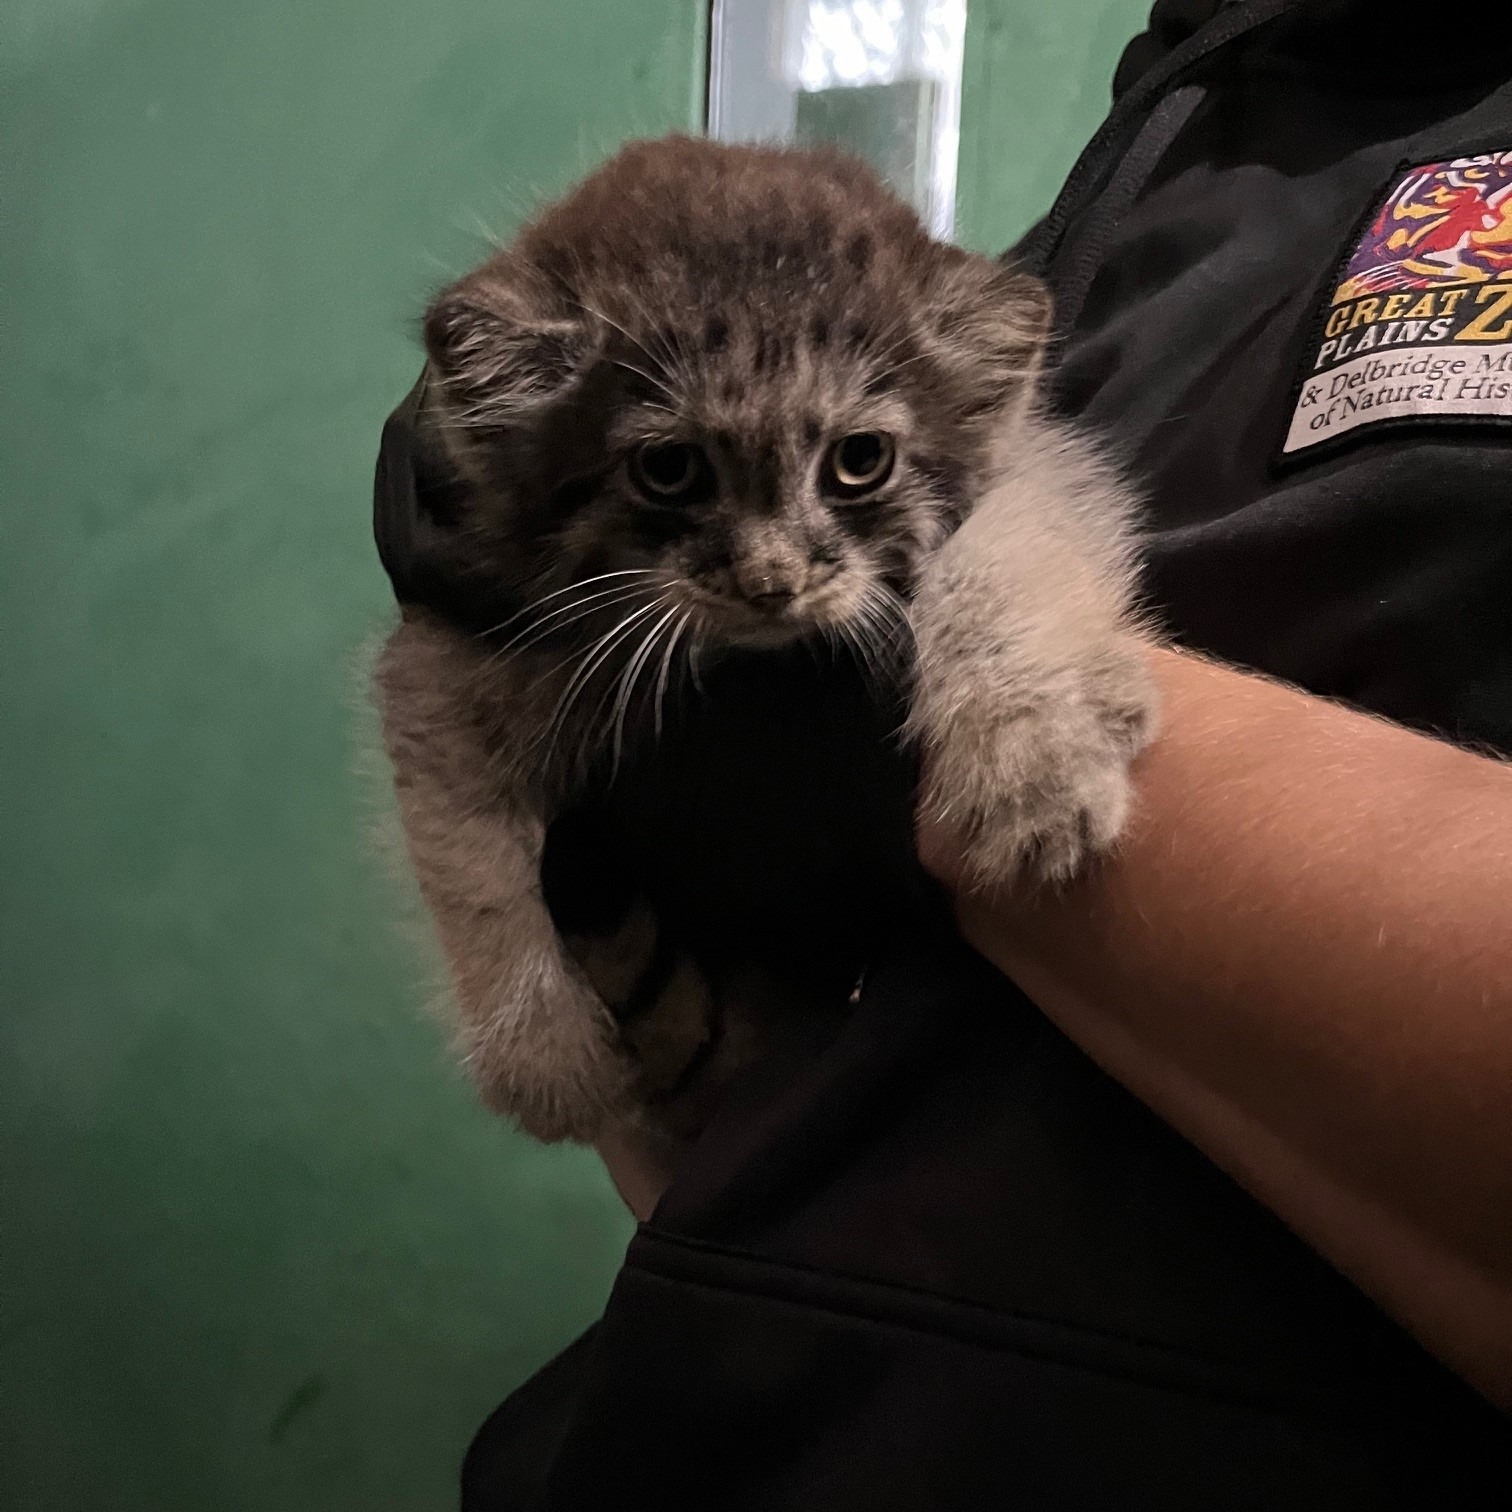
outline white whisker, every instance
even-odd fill
[[[632,612],[584,653],[557,704],[547,724],[548,739],[545,760],[548,765],[573,705],[591,681],[595,673],[634,626],[659,608],[665,601],[664,595],[655,601]]]
[[[655,625],[646,636],[642,645],[630,659],[626,671],[621,674],[621,687],[613,715],[612,775],[618,771],[623,749],[625,723],[636,683],[643,668],[649,661],[663,629],[679,612],[675,604]]]
[[[675,392],[665,381],[633,364],[619,359],[613,359],[613,366],[633,374],[654,386],[669,400],[674,400],[677,396]],[[670,406],[653,404],[648,407],[664,410],[668,413],[675,413]]]
[[[568,287],[568,297],[586,313],[593,316],[619,333],[643,354],[655,366],[663,360],[625,327],[600,310],[586,303],[576,292]],[[677,397],[674,390],[667,384],[649,374],[641,373],[647,380],[657,384],[673,399]]]
[[[663,656],[657,680],[654,701],[654,732],[656,741],[660,741],[663,725],[663,707],[672,660],[679,639],[692,619],[693,609],[687,609],[674,629]]]
[[[479,639],[503,630],[527,613],[562,595],[611,578],[655,575],[656,569],[648,568],[636,568],[611,571],[576,581],[532,601],[512,615],[495,625],[477,633]]]
[[[518,653],[529,649],[544,639],[574,624],[652,591],[652,585],[621,585],[562,604],[539,620],[527,625],[489,657],[490,662],[512,651]]]
[[[896,593],[884,584],[868,583],[865,588],[862,606],[870,623],[876,627],[878,635],[884,639],[886,652],[892,664],[891,670],[896,674],[907,660],[908,646],[912,639],[912,627],[908,617],[906,606]]]

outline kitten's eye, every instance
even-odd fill
[[[825,464],[825,481],[831,491],[843,497],[854,498],[880,487],[888,479],[893,467],[895,451],[892,436],[881,432],[858,432],[843,437],[835,443],[828,453]]]
[[[666,442],[644,444],[633,454],[630,464],[630,476],[637,489],[652,502],[661,503],[684,502],[705,491],[711,476],[707,460],[699,447],[690,443]]]

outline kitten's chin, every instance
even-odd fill
[[[778,650],[791,647],[805,640],[814,641],[841,628],[841,623],[831,614],[805,606],[766,611],[738,603],[719,606],[719,612],[711,614],[706,607],[702,616],[701,638],[734,650]]]
[[[809,619],[771,617],[762,619],[723,624],[713,628],[711,638],[734,650],[775,650],[791,646],[818,630],[816,623]]]
[[[762,609],[733,598],[715,597],[704,592],[697,599],[700,640],[734,650],[780,649],[821,633],[826,617],[791,605],[778,609]]]

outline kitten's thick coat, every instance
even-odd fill
[[[676,138],[629,147],[432,304],[425,326],[433,382],[426,412],[461,480],[441,569],[498,607],[498,626],[481,634],[411,605],[383,653],[376,682],[409,851],[453,972],[467,1059],[487,1099],[540,1137],[591,1139],[606,1118],[634,1111],[666,1122],[701,1048],[733,1058],[766,1003],[833,1011],[887,928],[921,902],[909,827],[915,755],[924,761],[924,800],[960,830],[976,878],[1063,877],[1117,836],[1129,804],[1128,762],[1149,735],[1153,696],[1133,635],[1127,494],[1085,443],[1040,415],[1031,394],[1048,316],[1045,292],[1030,278],[933,240],[863,166],[838,154],[724,146]],[[849,457],[882,479],[859,486]]]

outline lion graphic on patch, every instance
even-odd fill
[[[1359,243],[1333,299],[1333,304],[1394,289],[1431,289],[1444,284],[1468,284],[1512,278],[1512,151],[1459,158],[1412,169],[1390,194]]]

